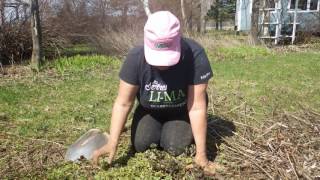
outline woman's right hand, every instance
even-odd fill
[[[108,156],[107,161],[110,165],[112,161],[113,160],[117,150],[117,143],[116,143],[109,141],[108,143],[99,149],[95,151],[94,150],[93,157],[93,163],[94,165],[98,165],[99,159],[100,157],[104,156]]]

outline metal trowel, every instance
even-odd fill
[[[79,162],[79,160],[84,158],[88,160],[91,160],[93,156],[94,151],[97,150],[103,146],[107,144],[109,135],[106,133],[101,132],[99,129],[91,129],[83,135],[72,144],[68,149],[65,156],[65,160],[70,161]]]

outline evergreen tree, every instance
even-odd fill
[[[219,23],[220,25],[220,29],[222,29],[222,22],[234,18],[236,10],[236,0],[216,0],[214,4],[211,7],[207,14],[207,18],[209,19],[213,19],[216,23],[216,29],[219,29]]]

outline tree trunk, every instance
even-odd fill
[[[106,14],[106,9],[110,8],[108,7],[108,3],[105,1],[100,0],[100,23],[102,24],[102,28],[105,29],[107,26],[106,19],[107,15]]]
[[[200,31],[201,33],[205,33],[206,29],[206,19],[205,19],[207,12],[207,4],[206,0],[201,0],[200,11]]]
[[[187,34],[189,34],[188,31],[189,26],[188,23],[185,10],[185,1],[184,0],[180,0],[181,5],[181,9],[183,24],[184,28]]]
[[[18,21],[19,19],[19,4],[17,4],[15,8],[14,6],[15,12],[15,17],[16,15],[15,20]]]
[[[193,31],[193,20],[194,16],[193,12],[194,2],[193,1],[189,2],[191,3],[189,10],[190,12],[187,20],[188,22],[188,28],[190,32]]]
[[[0,2],[0,22],[1,20],[0,25],[4,25],[5,23],[5,17],[4,8],[5,0],[1,1]]]
[[[125,4],[123,10],[122,17],[122,21],[121,19],[122,23],[122,25],[124,28],[127,23],[127,19],[128,15],[127,16],[128,12],[128,4]]]
[[[36,71],[39,71],[41,63],[42,63],[42,50],[41,46],[42,36],[40,21],[39,10],[38,0],[31,0],[31,25],[32,37],[33,47],[31,63],[32,69]]]
[[[25,23],[28,19],[28,17],[27,10],[28,6],[25,4],[23,6],[23,16]]]
[[[251,29],[249,35],[249,39],[251,44],[254,45],[259,45],[260,43],[259,36],[258,38],[259,32],[259,7],[260,5],[259,0],[253,0],[252,5],[251,23]]]
[[[216,30],[219,30],[220,25],[219,27],[220,17],[220,0],[215,0],[215,6],[216,6],[214,10],[214,14],[215,18],[214,16],[215,22]]]

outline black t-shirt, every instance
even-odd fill
[[[153,66],[148,64],[145,59],[143,46],[136,47],[131,50],[122,66],[119,76],[124,81],[130,84],[139,86],[139,90],[137,94],[137,98],[141,106],[147,109],[157,111],[161,110],[175,111],[186,110],[187,106],[187,95],[188,85],[195,85],[205,83],[211,78],[213,74],[206,54],[203,48],[196,42],[190,39],[182,38],[181,43],[181,57],[179,62],[175,65],[166,70],[160,70]]]

